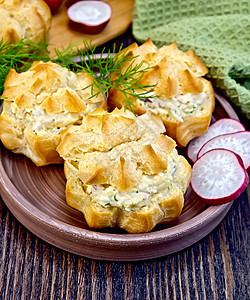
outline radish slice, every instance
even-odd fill
[[[231,151],[223,149],[215,149],[207,152],[194,163],[193,168],[191,182],[191,186],[197,195],[205,202],[212,205],[220,205],[234,200],[239,197],[241,193],[245,190],[249,182],[249,178],[243,164],[242,159],[238,155]]]
[[[112,11],[110,5],[105,2],[99,1],[95,1],[81,1],[77,2],[69,7],[67,11],[68,16],[72,23],[71,25],[76,29],[81,30],[87,33],[91,34],[95,34],[101,32],[105,27],[109,21],[111,17]]]
[[[248,131],[241,131],[243,132],[238,132],[234,133],[221,135],[213,138],[206,143],[202,147],[198,153],[198,158],[202,156],[202,155],[210,150],[217,148],[221,148],[233,151],[241,157],[243,161],[245,167],[249,172],[250,166],[250,132]]]
[[[62,4],[63,0],[44,0],[50,8],[52,12],[56,11]]]
[[[227,118],[223,118],[215,122],[210,126],[205,134],[199,137],[192,140],[189,144],[187,150],[187,154],[189,158],[192,162],[194,162],[198,159],[197,155],[200,149],[206,142],[215,137],[219,135],[237,132],[246,130],[245,129],[245,128],[239,121],[232,119]]]

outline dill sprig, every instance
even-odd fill
[[[125,101],[124,110],[126,110],[128,105],[130,109],[135,115],[133,110],[134,104],[131,102],[130,97],[134,97],[140,99],[144,99],[148,93],[148,89],[153,87],[153,85],[146,85],[139,83],[144,75],[149,69],[149,67],[143,67],[143,61],[139,64],[135,62],[136,57],[129,55],[131,50],[123,51],[122,50],[123,45],[121,45],[116,54],[115,45],[114,45],[112,50],[103,48],[100,54],[96,55],[96,47],[92,47],[88,42],[84,41],[85,48],[90,50],[86,51],[78,48],[78,61],[74,60],[70,62],[64,59],[59,51],[55,52],[62,64],[70,69],[74,68],[75,72],[86,71],[93,76],[94,80],[90,86],[85,87],[85,89],[91,87],[91,97],[96,97],[101,93],[106,97],[108,97],[110,89],[112,88],[116,89],[124,94],[126,100]],[[125,63],[129,65],[124,71],[123,67]]]
[[[64,49],[60,51],[57,51],[58,55],[54,55],[54,57],[50,57],[48,49],[49,44],[47,39],[42,39],[37,42],[30,41],[23,38],[16,43],[6,42],[0,39],[0,96],[4,89],[3,83],[10,70],[10,69],[14,69],[18,72],[23,72],[29,69],[34,61],[53,61],[58,63],[62,60],[70,62],[70,60],[76,56],[77,54],[74,48],[76,44],[73,44]]]
[[[136,57],[131,56],[128,47],[127,51],[121,51],[123,46],[121,45],[117,52],[115,49],[115,44],[112,50],[103,48],[100,54],[96,54],[96,46],[92,47],[91,42],[89,43],[85,40],[83,40],[84,47],[79,47],[80,41],[70,45],[66,48],[61,50],[54,48],[54,56],[50,57],[48,49],[48,40],[41,40],[37,43],[23,39],[14,44],[0,41],[0,93],[2,94],[4,88],[3,86],[4,80],[11,68],[15,69],[18,73],[28,70],[33,61],[51,61],[61,65],[76,73],[84,71],[93,76],[94,80],[92,84],[86,88],[91,87],[91,98],[97,96],[101,93],[108,98],[110,88],[115,88],[124,94],[126,100],[124,110],[129,106],[132,113],[134,105],[130,100],[130,97],[141,99],[145,98],[151,85],[144,85],[140,83],[142,78],[149,68],[143,68],[143,62],[139,63],[134,62]],[[129,66],[124,70],[124,63]]]
[[[27,70],[30,66],[34,60],[40,59],[44,60],[48,60],[49,58],[47,47],[48,47],[48,43],[46,40],[42,40],[37,43],[23,39],[15,43],[7,42],[3,42],[3,40],[0,40],[0,92],[2,95],[3,89],[3,85],[5,78],[9,72],[9,70],[13,68],[17,71],[21,72]]]

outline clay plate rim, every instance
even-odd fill
[[[136,234],[122,234],[104,233],[96,231],[91,231],[87,229],[80,228],[76,226],[67,224],[59,220],[54,221],[53,217],[49,217],[43,212],[38,209],[33,205],[24,197],[21,194],[12,183],[5,172],[1,161],[0,168],[0,172],[1,194],[3,194],[3,198],[7,200],[8,205],[6,204],[13,213],[18,219],[18,214],[13,210],[17,208],[18,212],[22,212],[29,215],[29,217],[42,223],[48,224],[50,228],[56,229],[60,228],[60,231],[63,231],[68,234],[74,234],[79,235],[83,238],[86,238],[97,244],[102,241],[106,242],[108,238],[111,246],[116,246],[117,242],[124,243],[123,247],[132,247],[136,241],[142,246],[145,246],[149,244],[154,245],[181,238],[187,234],[191,234],[197,230],[197,225],[201,226],[205,226],[222,213],[226,209],[232,205],[232,202],[219,206],[210,206],[198,215],[189,220],[186,221],[173,227],[167,228],[156,232],[152,232]],[[184,227],[184,230],[180,231],[179,227]],[[4,198],[9,196],[11,200]],[[12,204],[9,202],[11,201],[15,202]],[[11,189],[7,188],[11,185]],[[13,204],[17,204],[17,207]]]
[[[147,233],[137,234],[119,234],[98,232],[68,224],[49,216],[28,201],[18,190],[12,183],[4,169],[2,161],[0,159],[0,191],[3,199],[9,209],[18,220],[33,233],[44,240],[60,248],[73,253],[96,259],[101,259],[119,261],[149,259],[173,253],[183,249],[193,244],[205,236],[217,226],[227,213],[231,206],[232,202],[219,206],[209,206],[202,212],[190,219],[173,227],[163,229]],[[216,98],[230,118],[238,119],[238,118],[230,104],[222,97],[216,93]],[[122,251],[114,258],[114,250],[119,249]]]

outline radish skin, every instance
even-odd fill
[[[213,138],[211,139],[206,143],[202,146],[198,153],[198,158],[199,158],[203,155],[210,150],[218,148],[221,148],[233,151],[234,152],[239,155],[242,159],[246,170],[249,171],[250,169],[250,132],[248,131],[241,131],[243,132],[238,132],[234,133],[221,135]]]
[[[220,119],[215,122],[210,126],[205,134],[199,137],[192,140],[189,144],[187,149],[187,153],[188,157],[191,161],[191,162],[195,162],[197,160],[198,156],[197,156],[200,149],[203,145],[211,139],[219,135],[237,132],[244,131],[245,131],[245,127],[238,121],[234,119],[225,118],[221,119]]]
[[[194,163],[191,181],[191,186],[195,193],[205,202],[211,205],[220,205],[237,199],[246,188],[249,182],[249,178],[244,166],[243,162],[240,156],[229,150],[221,149],[214,149],[207,152]]]
[[[52,12],[56,11],[62,4],[63,0],[44,0],[50,8]]]

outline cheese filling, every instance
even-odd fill
[[[164,198],[169,191],[171,186],[174,182],[174,177],[177,169],[178,163],[178,155],[175,149],[172,154],[169,155],[168,160],[168,168],[163,172],[153,175],[149,175],[143,174],[140,180],[137,185],[128,191],[120,191],[111,186],[107,188],[100,185],[87,185],[86,193],[90,196],[92,201],[98,202],[101,206],[106,207],[118,207],[127,211],[133,211],[141,208],[145,206],[149,206],[152,202],[156,201],[160,198]]]
[[[19,119],[19,122],[23,122],[25,127],[29,126],[35,133],[39,131],[48,130],[52,132],[60,132],[66,128],[70,125],[74,124],[81,121],[83,117],[83,112],[75,112],[63,111],[59,113],[51,113],[51,114],[47,112],[43,109],[36,106],[26,107],[21,107],[17,106],[13,101],[11,104],[11,108],[10,112],[13,117]],[[94,110],[96,104],[88,104],[84,113],[85,114],[89,113]]]
[[[165,98],[163,99],[158,97],[154,97],[153,92],[149,92],[147,97],[141,100],[145,106],[156,114],[163,114],[174,119],[178,121],[183,122],[184,118],[191,115],[195,115],[202,111],[207,99],[206,93],[204,92],[197,94],[193,94],[189,93],[184,95],[177,95],[171,98]]]

